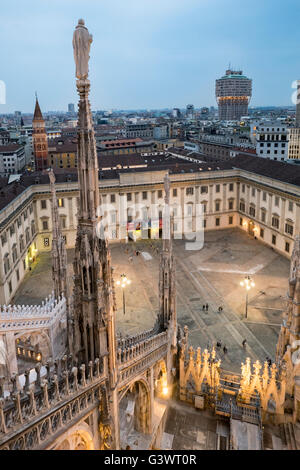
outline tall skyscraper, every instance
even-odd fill
[[[230,69],[226,71],[226,75],[221,78],[216,80],[216,96],[219,108],[219,119],[224,120],[240,120],[242,116],[248,115],[248,106],[252,93],[252,80],[243,75],[243,71],[234,71]]]
[[[180,109],[178,108],[173,108],[172,113],[172,117],[177,118],[179,118],[181,115]]]
[[[186,115],[188,119],[193,119],[194,117],[194,105],[190,104],[188,106],[187,104],[186,111]]]
[[[45,122],[43,118],[37,97],[36,98],[36,102],[33,120],[32,123],[33,130],[32,134],[34,155],[35,159],[35,170],[42,170],[47,168],[48,152],[48,146],[47,135],[45,127]]]
[[[70,113],[74,114],[75,112],[75,107],[73,103],[69,103],[68,106],[68,113]]]

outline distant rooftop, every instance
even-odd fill
[[[230,69],[226,71],[226,75],[221,78],[222,79],[245,79],[249,80],[249,78],[244,75],[242,71],[238,71],[230,70]]]

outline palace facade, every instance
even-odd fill
[[[238,168],[233,168],[233,164],[213,164],[204,164],[197,170],[174,168],[170,171],[171,190],[170,195],[170,203],[173,210],[175,238],[188,237],[200,230],[197,218],[197,206],[202,205],[204,230],[219,230],[237,227],[270,246],[286,257],[291,257],[295,234],[300,232],[300,189],[298,185],[283,181],[285,174],[281,171],[281,180],[259,174],[259,164],[256,172]],[[51,196],[48,174],[37,173],[34,175],[22,177],[19,181],[5,187],[0,196],[0,257],[2,261],[0,271],[0,303],[8,304],[18,288],[27,271],[39,252],[50,250],[52,245]],[[141,237],[157,238],[161,235],[157,219],[162,219],[161,208],[163,204],[163,179],[168,170],[157,167],[137,170],[134,172],[125,170],[100,172],[99,189],[106,214],[107,235],[110,241],[137,239]],[[60,222],[67,249],[74,248],[77,226],[77,216],[79,195],[77,177],[77,173],[66,173],[59,169],[56,173],[56,186]],[[243,156],[243,160],[253,159],[261,161],[259,158]],[[148,220],[148,230],[142,230],[146,225],[140,222]],[[153,207],[156,207],[156,215],[153,215]],[[291,165],[278,163],[284,167]]]

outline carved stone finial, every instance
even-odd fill
[[[253,366],[254,368],[255,375],[259,376],[258,375],[260,374],[260,369],[261,371],[262,366],[260,362],[260,361],[257,360]]]

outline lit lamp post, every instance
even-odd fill
[[[122,287],[123,293],[123,312],[125,316],[125,305],[126,307],[125,298],[125,289],[127,285],[131,284],[131,280],[127,279],[127,276],[125,274],[121,274],[121,280],[117,281],[117,285]]]
[[[250,290],[250,289],[255,287],[255,284],[249,275],[245,277],[245,280],[240,282],[241,287],[245,287],[246,291],[246,306],[245,317],[247,320],[248,312],[248,294]]]

